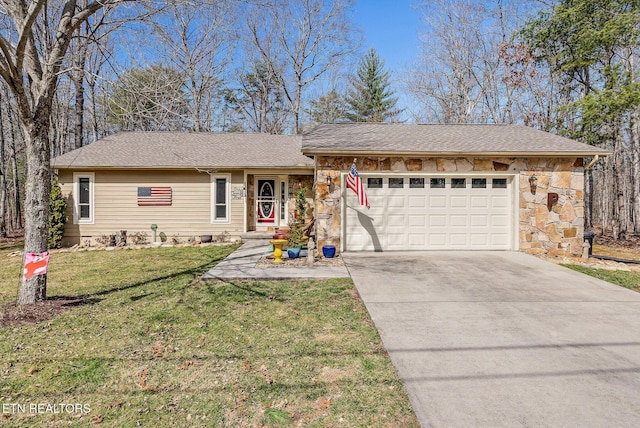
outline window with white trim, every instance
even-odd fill
[[[212,183],[211,196],[212,194],[212,223],[230,223],[230,194],[231,180],[229,175],[215,175],[211,177]]]
[[[74,173],[74,224],[93,224],[94,220],[94,173]]]
[[[287,216],[286,207],[287,209],[287,200],[286,198],[287,184],[285,181],[281,181],[280,186],[280,220],[281,224],[286,224]]]

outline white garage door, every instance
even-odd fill
[[[509,250],[512,246],[512,177],[472,176],[454,176],[440,177],[434,176],[362,175],[371,208],[360,207],[355,193],[347,189],[346,196],[344,237],[347,251],[387,251],[443,249]]]

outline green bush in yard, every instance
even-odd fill
[[[64,198],[59,184],[57,179],[53,180],[50,198],[49,229],[49,249],[55,249],[60,248],[62,244],[63,233],[66,220],[65,212],[66,208],[66,202]]]

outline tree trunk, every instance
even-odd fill
[[[13,172],[12,182],[13,198],[12,203],[13,207],[13,211],[12,221],[14,230],[21,229],[23,225],[19,182],[18,169],[18,157],[16,145],[18,134],[15,124],[16,120],[14,111],[10,108],[11,104],[7,101],[7,115],[11,139],[10,146],[11,150],[12,174]],[[9,100],[8,89],[7,91],[5,86],[5,99]]]
[[[49,108],[42,108],[37,111],[33,123],[23,123],[23,127],[26,141],[27,153],[27,185],[25,193],[25,223],[26,221],[24,253],[41,253],[47,251],[48,247],[49,203],[51,188],[50,157],[50,147],[48,136]],[[18,304],[30,304],[46,299],[46,275],[36,275],[27,280],[23,278],[18,300]]]
[[[623,238],[626,233],[626,210],[624,188],[624,175],[623,154],[620,145],[620,137],[616,136],[615,146],[613,155],[612,170],[612,177],[613,181],[612,192],[613,207],[612,226],[612,237],[617,240]]]
[[[93,142],[97,141],[100,137],[100,128],[98,122],[98,117],[96,95],[96,81],[95,77],[88,78],[88,84],[90,100],[91,125],[92,141]]]
[[[191,92],[193,103],[192,118],[194,129],[193,127],[194,132],[202,132],[201,121],[201,111],[200,113],[201,96],[199,92],[195,81],[193,79],[191,82]]]
[[[6,221],[6,182],[5,146],[4,119],[0,109],[0,238],[7,238]],[[0,92],[0,108],[2,107],[2,95]]]
[[[15,133],[11,143],[12,153],[12,161],[13,177],[14,215],[14,219],[15,229],[21,229],[23,225],[22,216],[22,208],[20,194],[18,171],[17,153],[15,141]]]
[[[630,175],[631,181],[631,193],[630,197],[632,202],[632,225],[635,234],[640,234],[640,111],[637,111],[631,116],[634,124],[631,128],[631,145],[630,150],[631,168],[632,170]]]
[[[7,238],[6,217],[6,182],[3,174],[0,177],[0,238]]]
[[[84,119],[84,75],[88,45],[86,44],[89,42],[81,41],[79,37],[79,45],[76,53],[75,64],[75,68],[72,73],[72,78],[75,90],[75,104],[74,108],[75,122],[75,145],[74,149],[78,149],[84,145],[84,131],[83,127]]]
[[[7,238],[6,219],[6,194],[5,153],[5,143],[4,124],[2,114],[0,114],[0,238]]]

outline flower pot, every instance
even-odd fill
[[[336,251],[336,247],[332,245],[326,245],[322,247],[323,256],[326,258],[333,258],[335,255]]]
[[[203,243],[208,243],[212,242],[212,235],[201,235],[200,238],[200,242]]]
[[[292,248],[288,248],[287,251],[289,258],[294,259],[299,257],[300,256],[301,248],[299,247],[294,247]]]

